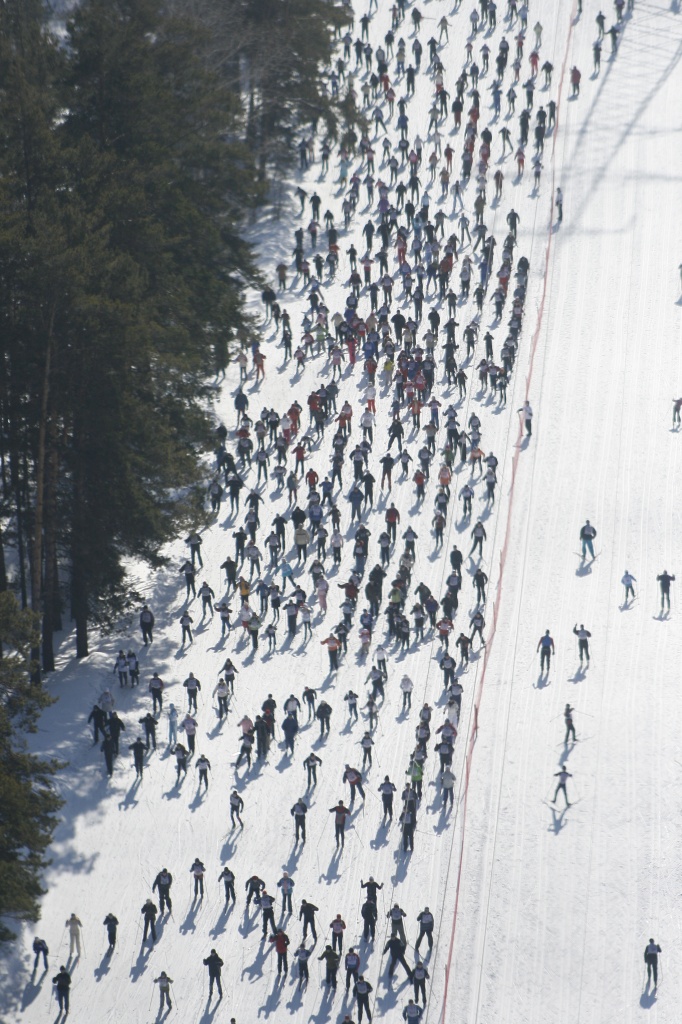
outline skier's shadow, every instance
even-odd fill
[[[650,982],[648,979],[645,988],[640,998],[640,1006],[645,1009],[650,1009],[657,1001],[657,988],[650,989]]]
[[[217,920],[209,933],[210,936],[215,939],[224,932],[230,916],[234,908],[234,903],[225,903]]]
[[[111,963],[111,957],[107,951],[103,956],[98,967],[94,969],[94,975],[96,982],[100,982],[109,972]]]
[[[267,948],[261,943],[257,954],[252,964],[244,967],[241,977],[243,981],[245,974],[250,982],[257,978],[262,978],[263,974],[263,966],[267,955],[270,949],[269,944]]]
[[[576,670],[576,672],[572,677],[568,677],[568,681],[575,683],[583,681],[586,677],[586,670],[581,667]]]
[[[592,570],[592,561],[587,562],[581,562],[581,563],[576,570],[576,576],[583,577],[591,574]]]
[[[146,947],[143,945],[140,949],[135,964],[131,967],[130,974],[130,978],[133,983],[139,979],[146,970],[147,966],[147,957],[151,951],[151,947]]]
[[[189,810],[192,812],[196,811],[204,802],[205,791],[200,787],[197,791],[192,801],[189,805]]]
[[[263,1016],[267,1018],[273,1013],[277,1011],[282,993],[279,976],[275,981],[274,986],[266,1001],[258,1010],[258,1017]]]
[[[221,1005],[222,996],[214,1005],[213,1009],[210,1009],[210,998],[207,1002],[205,1011],[200,1019],[199,1024],[211,1024],[220,1005]]]
[[[388,826],[384,824],[381,824],[378,829],[375,838],[370,841],[370,847],[375,850],[379,850],[388,845]]]
[[[557,836],[566,824],[564,817],[568,808],[564,806],[560,813],[554,805],[549,804],[552,816],[552,820],[547,828],[551,832]]]
[[[394,859],[396,862],[396,869],[391,878],[392,885],[395,887],[406,878],[410,856],[409,852],[403,851],[402,846],[394,852]]]
[[[287,863],[283,865],[283,869],[287,871],[290,875],[297,869],[298,861],[303,851],[303,844],[299,846],[295,846],[290,855]]]
[[[319,882],[323,881],[328,885],[332,884],[341,877],[338,867],[340,862],[341,850],[335,850],[326,872],[321,873],[318,880]]]
[[[27,982],[22,995],[21,1009],[23,1013],[33,1002],[40,992],[44,980],[47,974],[47,968],[44,968],[41,976],[36,981],[33,973],[31,979]]]
[[[221,855],[223,863],[229,861],[236,853],[237,845],[229,835],[222,848]]]
[[[546,688],[550,683],[549,677],[543,673],[540,673],[537,680],[533,685],[538,690]]]
[[[193,933],[196,929],[196,917],[198,912],[201,907],[201,901],[196,898],[194,898],[185,918],[179,927],[179,932],[182,934]]]
[[[127,810],[136,806],[140,802],[135,798],[141,780],[137,777],[127,792],[124,800],[119,802],[118,806],[119,810]]]

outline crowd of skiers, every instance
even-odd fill
[[[498,26],[495,0],[479,0],[470,13],[471,30],[458,76],[439,59],[451,22],[443,15],[423,61],[420,11],[411,5],[412,42],[405,42],[408,0],[396,0],[382,45],[372,47],[367,34],[377,0],[360,20],[360,36],[344,32],[328,83],[333,96],[354,98],[375,130],[348,129],[337,150],[340,210],[325,209],[315,188],[297,187],[301,223],[294,232],[292,260],[276,266],[276,286],[263,291],[266,323],[299,381],[307,364],[316,360],[316,386],[306,395],[255,411],[245,385],[265,378],[266,343],[254,338],[236,353],[240,381],[234,397],[236,428],[219,427],[207,498],[217,519],[228,502],[234,548],[219,566],[204,566],[201,531],[187,536],[187,557],[177,567],[185,599],[178,621],[179,644],[190,657],[196,623],[212,619],[222,641],[254,657],[265,639],[269,656],[297,640],[327,647],[330,684],[339,680],[354,635],[367,673],[365,695],[356,681],[331,701],[310,685],[279,703],[250,689],[251,710],[236,724],[235,773],[268,756],[279,726],[284,747],[293,759],[305,725],[316,722],[323,743],[332,723],[361,724],[362,763],[338,766],[339,800],[329,809],[338,857],[367,788],[376,796],[386,828],[396,819],[402,855],[412,852],[422,807],[426,759],[435,754],[442,815],[454,807],[453,757],[463,694],[462,677],[484,640],[488,577],[483,564],[487,520],[494,512],[499,462],[484,440],[483,413],[505,407],[522,337],[530,261],[517,253],[520,216],[511,206],[501,213],[502,196],[524,176],[526,149],[532,144],[534,192],[540,194],[544,143],[557,126],[550,60],[542,61],[542,23],[537,19],[530,35],[528,5],[508,0],[496,55],[491,47]],[[356,999],[358,1023],[372,1018],[372,987],[365,974],[380,919],[385,920],[389,978],[401,965],[415,991],[402,1016],[416,1022],[425,1007],[435,918],[428,906],[411,915],[418,933],[410,966],[404,912],[398,903],[379,912],[380,882],[362,881],[361,944],[344,949],[345,921],[337,914],[329,924],[330,943],[316,955],[318,906],[302,898],[297,915],[302,933],[291,947],[294,879],[285,870],[273,886],[257,876],[237,880],[229,863],[205,866],[199,857],[189,867],[193,901],[203,901],[205,874],[223,884],[226,905],[235,904],[242,881],[246,912],[260,914],[263,939],[276,953],[278,978],[288,975],[290,946],[299,988],[308,984],[311,955],[323,963],[328,993],[336,991],[338,970],[345,969],[345,990]],[[167,702],[168,683],[156,671],[142,682],[150,703],[128,745],[139,781],[158,742],[166,743],[174,757],[177,787],[193,768],[199,789],[209,790],[210,760],[197,745],[199,720],[212,696],[220,723],[229,721],[239,669],[230,656],[205,686],[190,670],[181,685],[187,698]],[[372,776],[374,737],[389,681],[400,688],[403,719],[414,718],[415,742],[400,783]],[[406,674],[390,680],[391,656],[426,642],[435,644],[443,688],[443,718],[436,724],[428,701],[412,709],[413,680]],[[112,777],[127,723],[117,714],[115,688],[105,688],[87,719]],[[173,875],[164,867],[156,876],[141,910],[142,942],[157,942],[157,922],[172,916]],[[308,786],[290,810],[295,844],[305,844],[310,800],[323,759],[312,749],[302,760]],[[432,103],[425,140],[409,126],[416,75],[431,81]],[[140,664],[134,649],[121,649],[112,666],[119,691],[140,686]],[[331,174],[332,145],[310,136],[299,145],[302,172],[318,159],[323,174]],[[420,554],[432,546],[444,570],[438,595],[416,576]],[[421,537],[392,501],[393,489],[412,486],[420,520]],[[222,959],[214,947],[204,960],[210,993],[222,999]],[[229,797],[231,829],[249,825],[248,802],[234,788]],[[146,603],[139,616],[141,642],[153,652],[155,617]],[[515,179],[491,165],[491,152],[500,143],[517,168]],[[163,971],[157,976],[161,1012],[171,1009],[172,979]],[[342,305],[330,310],[324,293],[342,275],[346,292]],[[69,970],[64,965],[54,982],[60,1004],[68,1013]],[[283,303],[293,287],[304,295],[301,319],[296,323]],[[445,543],[454,522],[471,540],[469,551]],[[113,912],[105,917],[109,954],[115,950],[118,921]],[[532,436],[533,410],[526,400],[518,411],[528,441]],[[80,955],[81,922],[70,918],[71,954]],[[589,658],[589,631],[576,625],[581,660]],[[515,141],[510,128],[519,91],[525,96]],[[349,373],[363,395],[359,405],[343,391]],[[554,647],[549,630],[539,645],[545,668]],[[571,707],[566,705],[566,737],[575,740]],[[387,428],[377,424],[377,402],[387,410]],[[564,217],[561,189],[554,198],[558,222]],[[580,71],[571,69],[573,95],[580,93]],[[336,609],[330,597],[339,590],[338,623],[328,624]],[[555,797],[566,788],[568,773],[562,767]],[[369,213],[358,230],[363,191]],[[583,548],[593,556],[592,538],[581,532]],[[282,896],[279,922],[275,920],[276,892]],[[353,230],[365,240],[356,249]]]

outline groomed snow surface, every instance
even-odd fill
[[[325,990],[320,955],[337,912],[347,923],[344,948],[359,947],[374,1017],[397,1021],[413,992],[401,967],[387,979],[386,914],[396,900],[406,912],[409,943],[417,939],[416,915],[428,904],[437,919],[424,1020],[474,1024],[678,1021],[682,1002],[679,802],[682,638],[679,615],[682,439],[671,428],[671,401],[682,389],[679,286],[681,33],[679,5],[637,0],[614,61],[606,38],[600,76],[591,76],[597,2],[586,0],[581,16],[564,0],[532,1],[516,115],[508,121],[515,144],[535,21],[544,24],[540,60],[554,64],[553,86],[534,101],[558,101],[558,126],[546,140],[541,188],[532,192],[532,134],[522,181],[492,119],[489,85],[500,38],[506,33],[512,48],[502,90],[509,88],[518,22],[510,29],[500,0],[489,74],[481,78],[481,121],[494,130],[489,178],[499,164],[506,175],[499,205],[490,180],[485,221],[497,238],[496,273],[510,207],[520,213],[517,256],[527,255],[531,268],[519,353],[505,408],[479,390],[475,371],[484,343],[467,364],[468,397],[457,405],[462,425],[474,410],[482,419],[482,448],[499,457],[497,499],[486,523],[483,567],[490,576],[485,647],[459,675],[465,690],[454,764],[457,777],[454,812],[443,812],[431,737],[413,854],[401,852],[398,825],[382,829],[378,786],[386,773],[402,788],[421,704],[434,704],[433,729],[442,723],[445,704],[434,633],[402,654],[390,642],[386,700],[380,712],[365,804],[357,801],[343,852],[336,856],[331,806],[350,795],[341,780],[345,762],[360,766],[363,723],[349,725],[343,695],[352,687],[364,697],[371,660],[360,657],[357,618],[338,674],[330,678],[324,639],[339,619],[340,589],[353,564],[349,506],[339,493],[346,547],[339,571],[325,561],[331,586],[326,619],[315,602],[312,640],[286,643],[285,615],[279,625],[277,654],[268,657],[263,636],[255,658],[238,628],[222,643],[218,615],[202,620],[198,600],[189,605],[197,627],[193,645],[179,647],[184,588],[178,570],[187,552],[181,537],[172,549],[172,567],[137,582],[156,615],[155,642],[143,649],[135,621],[123,634],[94,641],[91,657],[77,663],[69,636],[49,686],[59,700],[43,718],[35,749],[69,761],[57,783],[66,801],[55,839],[39,925],[26,930],[4,966],[2,1021],[53,1021],[58,1011],[49,981],[69,955],[64,923],[73,911],[84,922],[84,954],[73,966],[70,1021],[142,1023],[156,1019],[158,994],[152,980],[165,969],[174,981],[174,1018],[192,1022],[279,1020],[337,1022],[358,1009],[345,995],[343,967],[336,995]],[[317,723],[303,725],[292,760],[278,741],[266,761],[234,770],[242,715],[255,716],[269,691],[280,705],[309,684],[333,705],[330,737],[319,743]],[[441,598],[453,543],[468,553],[472,522],[487,508],[477,482],[473,520],[463,521],[457,496],[469,469],[456,473],[443,550],[436,551],[431,527],[434,473],[422,505],[396,466],[390,497],[419,536],[412,588],[422,580]],[[244,882],[255,872],[267,882],[294,950],[302,933],[297,911],[303,897],[321,908],[310,985],[299,993],[294,970],[278,985],[274,949],[261,942],[260,914],[245,912]],[[426,43],[444,13],[450,20],[449,41],[439,49],[450,97],[464,61],[471,1],[454,11],[434,0],[421,4],[424,58],[409,107],[410,134],[426,137],[433,90]],[[309,393],[332,375],[325,355],[311,358],[301,374],[285,359],[272,323],[263,324],[266,380],[246,384],[253,419],[265,405],[284,413],[295,396],[305,410]],[[213,764],[208,793],[199,792],[194,766],[179,787],[167,741],[167,702],[186,708],[182,682],[191,670],[201,682],[197,747]],[[85,719],[108,685],[127,728],[110,781]],[[128,748],[151,704],[146,685],[156,669],[167,684],[158,745],[138,786]],[[243,519],[228,516],[229,502],[204,536],[202,580],[224,595],[220,562],[234,551],[233,532]],[[294,228],[309,223],[294,199],[280,219],[259,226],[263,266],[290,261]],[[173,916],[162,919],[157,945],[142,944],[141,909],[162,866],[173,872]],[[321,282],[330,312],[345,308],[350,242],[364,253],[365,187],[349,232],[340,232],[341,263],[335,283]],[[310,801],[307,844],[295,846],[290,806],[306,791],[303,759],[313,748],[323,760]],[[319,160],[295,184],[318,193],[343,226],[336,152],[322,177]],[[219,725],[210,696],[228,654],[240,668],[229,722]],[[382,881],[376,943],[361,942],[361,880]],[[375,441],[370,465],[378,482],[389,417],[390,390],[379,373]],[[111,670],[120,647],[138,649],[142,667],[139,689],[120,689]],[[360,363],[344,369],[339,398],[354,406],[353,444],[366,380]],[[651,935],[663,946],[661,985],[644,990],[643,948]],[[308,294],[298,279],[279,301],[290,311],[296,348]],[[371,532],[369,567],[375,563],[388,495],[384,491],[363,518]],[[209,1002],[206,957],[214,946],[224,961],[222,1002]],[[234,440],[236,368],[223,384],[217,410]],[[467,560],[454,635],[467,628],[476,603]],[[261,549],[273,516],[287,507],[271,481],[263,490]],[[598,528],[595,562],[581,564],[578,532],[587,517]],[[549,677],[540,678],[536,642],[548,627],[557,645]],[[670,616],[660,616],[656,574],[677,571]],[[555,771],[568,763],[570,808],[551,807]],[[294,879],[294,915],[282,918],[277,884],[285,868]],[[226,863],[236,872],[237,904],[226,913],[218,875]],[[35,933],[50,945],[50,971],[30,976]],[[193,903],[189,870],[195,856],[206,864],[206,897]],[[579,672],[575,623],[592,631],[590,668]],[[381,46],[392,15],[384,4],[369,25],[370,44]],[[244,798],[244,830],[230,828],[228,798],[234,785]],[[481,325],[494,331],[496,357],[507,332],[487,300]],[[329,469],[332,429],[309,459],[322,477]],[[528,396],[534,410],[533,438],[524,441],[516,411]],[[120,921],[117,949],[109,959],[103,919],[111,911]],[[415,682],[411,713],[401,715],[399,681],[405,671]],[[459,396],[442,378],[442,340],[435,393],[445,408]],[[565,749],[562,711],[573,704],[578,742]],[[637,577],[637,600],[624,607],[621,577],[627,568]],[[449,114],[441,131],[453,144],[457,177],[462,143]],[[564,222],[557,226],[552,201],[557,185],[564,191]],[[569,101],[571,66],[582,69],[580,97]],[[459,332],[476,314],[471,298],[458,309]],[[414,38],[410,8],[395,37]],[[414,459],[418,445],[405,412],[406,443]],[[386,585],[372,651],[384,633]],[[473,226],[474,182],[464,192]],[[396,286],[393,306],[412,311]],[[438,209],[439,182],[431,187],[432,210]],[[305,566],[295,574],[311,590]],[[616,15],[606,0],[607,29]],[[370,313],[364,290],[359,313]],[[344,468],[344,495],[353,474]]]

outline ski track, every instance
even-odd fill
[[[389,681],[375,736],[374,766],[366,776],[366,807],[355,810],[342,857],[335,857],[330,807],[343,796],[343,764],[358,764],[363,720],[349,728],[342,694],[362,683],[372,661],[359,656],[356,621],[340,671],[330,684],[321,639],[337,620],[337,585],[352,567],[348,511],[339,500],[346,546],[339,572],[331,571],[327,620],[314,608],[312,642],[288,644],[273,657],[252,658],[235,630],[223,645],[218,621],[202,623],[194,601],[195,643],[178,650],[183,587],[175,571],[187,552],[181,539],[169,549],[173,567],[156,573],[133,567],[134,585],[156,611],[155,643],[142,652],[139,691],[112,689],[127,729],[113,779],[107,783],[85,719],[111,674],[118,647],[140,648],[136,623],[123,624],[120,636],[93,638],[93,654],[78,664],[65,636],[49,686],[60,701],[45,714],[33,748],[69,760],[57,783],[67,802],[55,839],[39,925],[27,929],[0,969],[0,1017],[3,1022],[56,1019],[49,983],[69,949],[62,924],[73,910],[84,922],[85,954],[73,972],[70,1020],[145,1022],[155,1020],[158,995],[151,980],[164,968],[175,981],[172,1017],[203,1024],[234,1016],[240,1024],[280,1018],[326,1024],[358,1010],[344,995],[344,967],[334,999],[328,997],[317,960],[310,959],[310,985],[298,996],[293,977],[277,987],[274,952],[260,944],[260,917],[245,914],[244,881],[255,871],[273,893],[284,868],[295,878],[294,910],[304,897],[319,905],[317,956],[328,937],[328,922],[340,911],[347,925],[343,951],[359,945],[375,1018],[397,1019],[412,992],[400,967],[391,986],[386,980],[387,910],[396,899],[405,911],[408,942],[416,941],[416,915],[427,903],[437,917],[424,1022],[445,1019],[472,1024],[598,1024],[676,1021],[680,992],[680,826],[676,796],[682,764],[676,742],[682,723],[677,688],[682,649],[676,599],[680,591],[680,437],[670,429],[671,399],[682,386],[679,286],[679,177],[680,15],[666,2],[637,2],[614,62],[605,38],[600,76],[590,78],[597,3],[585,0],[582,17],[560,0],[531,3],[514,133],[518,122],[536,18],[544,24],[541,57],[555,66],[551,91],[536,90],[535,104],[560,95],[557,130],[546,141],[539,196],[531,195],[531,140],[524,179],[516,183],[513,155],[505,157],[502,202],[487,207],[485,220],[501,246],[511,205],[521,214],[517,254],[531,262],[523,330],[506,406],[500,409],[477,389],[474,353],[464,402],[439,381],[434,392],[444,405],[456,402],[463,425],[474,409],[482,416],[482,448],[499,456],[498,485],[482,564],[489,575],[486,620],[495,637],[460,676],[465,689],[453,767],[457,777],[454,810],[442,816],[432,735],[413,855],[400,853],[398,823],[384,831],[377,787],[385,773],[402,785],[420,705],[428,700],[440,725],[443,701],[435,635],[401,655],[389,648]],[[208,754],[213,768],[208,795],[198,795],[193,767],[180,788],[166,746],[166,715],[140,787],[125,749],[150,704],[145,685],[155,668],[170,684],[163,703],[186,707],[181,683],[191,669],[201,681],[197,750]],[[333,708],[331,734],[322,745],[305,709],[292,765],[277,742],[264,765],[235,772],[239,718],[256,713],[268,691],[281,703],[306,685],[318,686]],[[471,520],[462,521],[457,494],[468,474],[456,471],[442,553],[435,555],[430,524],[435,472],[421,507],[397,468],[390,497],[401,511],[401,532],[414,519],[419,538],[412,588],[422,579],[441,597],[453,542],[467,554],[470,530],[485,506],[479,486]],[[290,259],[294,227],[307,224],[292,193],[297,183],[318,194],[343,224],[334,153],[325,178],[318,163],[295,176],[279,217],[266,213],[252,231],[266,269]],[[266,380],[246,385],[252,419],[264,405],[284,413],[294,393],[304,408],[309,391],[332,374],[325,356],[309,359],[301,375],[282,361],[270,323],[263,326]],[[444,12],[450,20],[449,41],[440,50],[450,94],[464,59],[471,1],[458,9],[434,0],[421,4],[423,46]],[[174,873],[173,917],[163,920],[154,950],[140,949],[141,907],[164,864]],[[229,501],[203,537],[204,577],[222,598],[221,564],[241,518],[228,515]],[[379,371],[373,469],[377,480],[374,510],[367,515],[372,559],[388,499],[378,488],[390,393]],[[350,241],[363,253],[361,230],[369,214],[364,186],[350,232],[339,231],[341,260],[336,282],[321,285],[331,313],[344,306]],[[306,846],[294,848],[289,809],[305,788],[302,760],[313,746],[323,759],[308,816]],[[209,696],[228,653],[240,669],[228,725],[217,726]],[[384,883],[374,944],[361,944],[360,881],[371,874]],[[410,138],[426,133],[433,86],[425,56],[409,108]],[[642,949],[651,933],[664,949],[659,998],[643,995]],[[214,945],[224,960],[224,1001],[208,1005],[204,958]],[[50,975],[36,986],[29,975],[33,934],[44,936],[50,947]],[[569,810],[550,811],[554,773],[565,759],[571,772]],[[596,523],[598,560],[581,568],[577,535],[586,517]],[[297,344],[307,291],[292,281],[283,299]],[[338,401],[352,400],[357,425],[365,373],[345,367]],[[658,619],[657,572],[678,572],[669,619]],[[232,433],[236,368],[221,387],[216,411]],[[193,905],[188,867],[197,855],[207,864],[206,899]],[[557,645],[548,679],[540,680],[537,639],[549,627]],[[577,676],[576,620],[591,630],[592,665]],[[533,439],[521,451],[517,409],[527,395],[535,409]],[[237,905],[225,914],[218,872],[228,861],[236,874]],[[228,796],[233,784],[245,799],[244,831],[230,830]],[[286,500],[269,482],[259,541]],[[109,963],[102,920],[110,909],[120,920],[118,947]],[[568,700],[576,707],[577,745],[564,749],[562,709]],[[475,605],[467,571],[454,628],[463,629]],[[373,15],[369,35],[375,50],[391,24],[388,6]],[[406,670],[415,682],[412,713],[403,717],[398,682]],[[626,567],[638,578],[637,600],[624,609],[620,579]],[[583,72],[580,99],[569,101],[568,68],[576,63]],[[323,475],[332,438],[329,431],[309,462]],[[503,32],[515,49],[500,0],[490,68]],[[564,223],[556,230],[552,200],[557,184],[565,192]],[[455,149],[454,180],[462,147],[449,115],[442,133]],[[489,119],[489,75],[481,77],[482,128]],[[295,917],[283,919],[294,952],[302,931]],[[500,162],[501,143],[494,123],[490,173]],[[461,329],[476,312],[472,299],[459,309]],[[410,6],[399,34],[412,46]],[[259,300],[253,295],[249,309],[263,319]],[[474,220],[469,184],[465,211]],[[393,307],[406,308],[396,286]],[[383,607],[372,647],[384,628]],[[406,445],[416,454],[406,418]],[[496,352],[506,332],[495,329]]]

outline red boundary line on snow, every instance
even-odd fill
[[[485,680],[489,654],[496,631],[511,525],[515,491],[515,485],[524,424],[520,423],[515,452],[513,459],[509,509],[503,545],[500,555],[500,568],[493,611],[492,625],[486,647],[473,710],[473,722],[469,733],[465,766],[464,799],[462,814],[460,853],[456,887],[455,902],[445,974],[445,984],[440,1023],[445,1024],[450,975],[457,924],[465,838],[469,785],[473,755],[478,729],[478,717]],[[531,344],[530,361],[526,383],[525,397],[528,397],[537,347],[542,324],[547,290],[552,237],[552,216],[554,196],[555,168],[553,163],[550,216],[550,225],[546,245],[542,295],[536,325]],[[557,113],[551,153],[555,151],[559,124],[559,112],[576,12],[573,6],[565,53],[562,65],[557,104]]]

